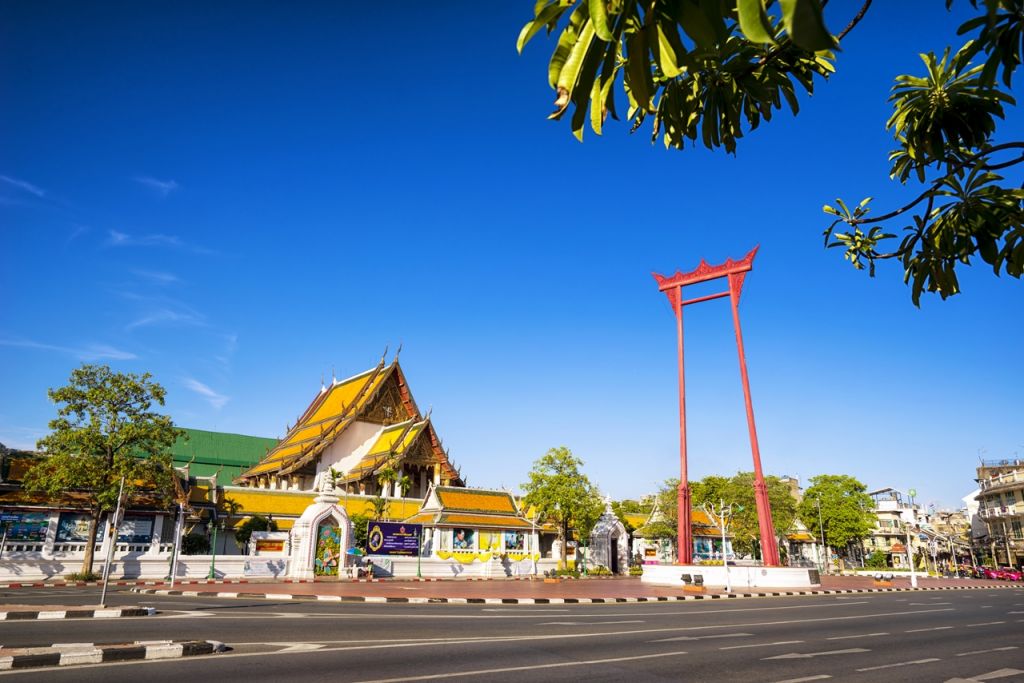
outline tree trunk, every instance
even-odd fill
[[[94,561],[94,549],[99,528],[100,519],[100,515],[92,515],[87,544],[85,550],[85,554],[81,570],[81,573],[85,576],[91,575]]]

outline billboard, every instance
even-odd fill
[[[422,534],[422,525],[414,524],[393,523],[377,521],[370,521],[368,525],[367,548],[368,553],[373,555],[416,556],[418,552],[420,538]]]

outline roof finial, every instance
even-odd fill
[[[386,360],[387,352],[388,354],[389,347],[390,346],[386,345],[380,361],[380,365],[384,365]]]
[[[396,363],[398,362],[401,351],[403,346],[401,342],[400,342],[399,346],[396,352],[393,362]]]

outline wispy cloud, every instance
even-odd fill
[[[206,324],[203,316],[196,312],[188,310],[175,310],[167,308],[162,308],[147,313],[128,324],[125,328],[126,331],[132,331],[142,327],[159,326],[202,326]]]
[[[165,272],[134,269],[131,272],[138,277],[153,283],[164,285],[176,283],[180,281],[178,277],[174,274]]]
[[[179,184],[174,180],[162,180],[148,176],[138,176],[133,179],[137,182],[158,192],[161,196],[165,197],[175,190],[179,188]]]
[[[22,338],[0,338],[0,346],[32,349],[56,352],[70,355],[84,361],[107,360],[130,360],[138,358],[136,354],[104,344],[89,344],[83,347],[70,347],[44,343]]]
[[[185,378],[183,383],[185,387],[199,395],[207,401],[214,409],[219,410],[230,400],[230,397],[220,394],[205,384],[193,378]]]
[[[159,247],[186,250],[199,254],[214,254],[214,251],[206,248],[186,243],[177,236],[157,233],[141,234],[134,235],[114,230],[109,230],[105,245],[109,247]]]
[[[46,197],[46,191],[35,185],[26,181],[4,175],[0,175],[0,181],[16,188],[22,191],[27,192],[41,198]]]

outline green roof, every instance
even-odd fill
[[[185,436],[178,439],[171,447],[171,454],[174,465],[179,467],[189,464],[191,476],[209,476],[216,473],[223,468],[224,478],[232,478],[259,462],[266,454],[268,450],[277,444],[278,439],[242,435],[184,428]]]

